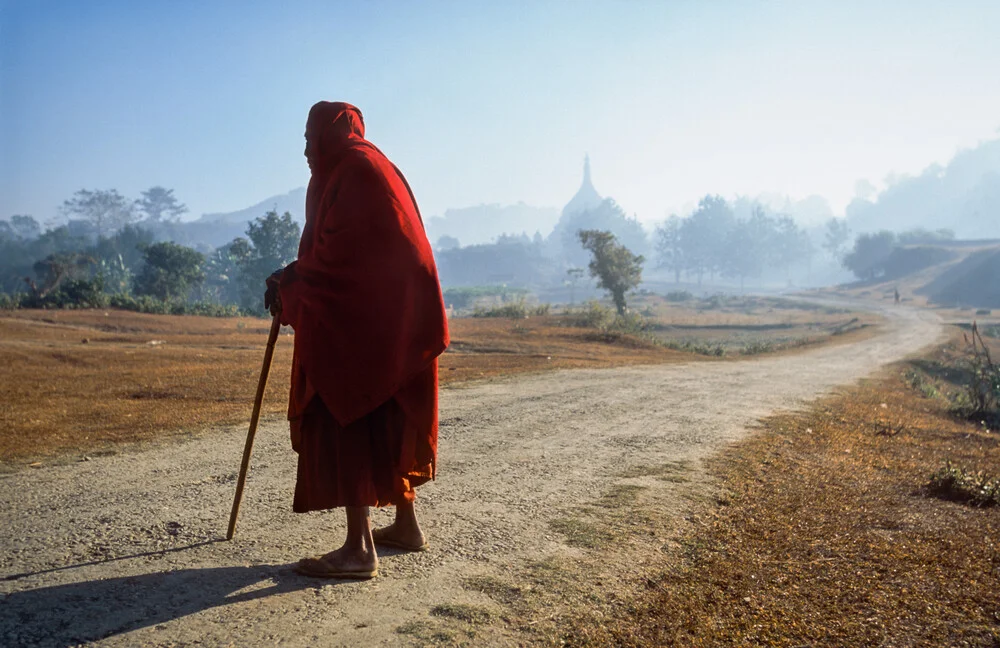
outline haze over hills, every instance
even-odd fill
[[[443,216],[433,216],[426,220],[427,234],[431,242],[435,243],[443,236],[453,237],[463,246],[490,242],[504,234],[526,234],[531,237],[537,232],[544,236],[551,232],[559,217],[558,209],[546,207],[536,207],[519,202],[513,205],[486,204],[462,208],[446,210]]]
[[[916,176],[889,176],[881,193],[866,181],[859,181],[858,195],[846,208],[846,217],[853,233],[870,232],[884,229],[903,231],[918,228],[931,230],[945,228],[954,230],[957,238],[994,238],[1000,236],[1000,139],[993,139],[959,152],[945,165],[932,165]],[[519,202],[511,205],[483,204],[446,210],[443,215],[425,216],[429,238],[434,244],[443,236],[453,237],[462,246],[490,243],[505,234],[550,236],[560,220],[558,208],[529,205]],[[219,246],[244,233],[248,222],[274,208],[280,214],[288,210],[299,223],[304,221],[305,187],[300,187],[233,212],[205,214],[193,221],[179,224],[185,235],[179,238],[204,245]],[[737,196],[732,203],[737,216],[747,216],[755,203],[761,203],[778,213],[790,214],[805,228],[819,228],[835,215],[826,199],[816,195],[795,199],[771,193],[762,193],[755,197]],[[583,187],[590,187],[589,163],[585,163]],[[653,223],[646,222],[646,230],[652,230]],[[580,197],[566,197],[571,203]]]
[[[1000,138],[982,142],[978,146],[958,152],[946,166],[932,165],[916,176],[890,177],[884,190],[875,197],[859,196],[846,207],[846,216],[852,231],[866,232],[884,229],[898,231],[916,228],[934,229],[945,228],[953,230],[958,238],[994,238],[1000,235]]]
[[[304,222],[304,210],[306,191],[305,186],[292,190],[287,193],[270,197],[251,206],[241,210],[225,213],[212,213],[204,214],[195,222],[233,223],[245,225],[245,223],[252,220],[273,209],[282,215],[286,211],[292,214],[293,219],[299,222]]]

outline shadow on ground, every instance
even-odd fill
[[[264,565],[251,567],[224,567],[157,572],[126,577],[79,582],[11,593],[0,599],[0,646],[71,646],[163,623],[212,608],[315,587],[318,582],[295,574],[291,565]]]

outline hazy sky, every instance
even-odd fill
[[[310,104],[321,99],[350,101],[364,111],[369,137],[406,172],[426,215],[485,202],[562,206],[578,188],[584,152],[590,152],[595,186],[644,220],[656,220],[710,193],[825,195],[840,212],[862,177],[879,185],[889,172],[916,172],[934,162],[946,162],[956,150],[997,136],[1000,125],[1000,2],[812,2],[474,1],[438,2],[134,2],[0,0],[0,218],[24,212],[46,221],[64,199],[80,188],[115,188],[131,197],[156,183],[171,188],[197,214],[236,210],[307,183],[309,173],[302,157],[304,121]]]

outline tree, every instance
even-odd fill
[[[813,253],[813,247],[807,233],[799,227],[790,216],[778,216],[775,220],[775,230],[773,242],[774,255],[773,259],[776,266],[784,269],[787,277],[791,279],[790,271],[792,266],[801,262],[809,262]]]
[[[658,259],[658,267],[665,268],[673,272],[675,277],[675,283],[679,283],[681,271],[685,269],[685,264],[683,244],[681,236],[682,220],[676,215],[671,215],[666,222],[656,228],[656,248]]]
[[[844,266],[860,279],[871,280],[884,271],[884,265],[894,249],[896,242],[894,232],[883,230],[874,234],[862,234],[856,238],[852,251],[845,256],[842,262]]]
[[[827,222],[823,247],[831,257],[839,261],[842,257],[844,253],[850,237],[850,232],[846,219],[831,218]]]
[[[36,297],[44,297],[58,289],[64,281],[81,280],[88,276],[90,268],[94,263],[94,259],[84,254],[76,252],[62,252],[49,255],[35,263],[33,268],[42,285],[40,289],[30,278],[24,279]]]
[[[542,248],[532,243],[528,236],[500,235],[495,243],[473,245],[437,252],[439,277],[443,283],[451,285],[483,285],[506,284],[512,286],[526,286],[550,283],[559,270],[553,261],[544,257]]]
[[[28,241],[36,239],[41,235],[41,228],[38,222],[32,217],[28,215],[13,215],[10,219],[10,230],[14,236],[23,241]]]
[[[726,201],[720,196],[709,196],[701,199],[695,212],[682,222],[680,235],[683,245],[683,253],[687,270],[696,274],[699,286],[705,273],[712,275],[726,266],[726,248],[725,244],[728,234],[735,222],[732,210]]]
[[[577,233],[581,230],[593,230],[610,231],[625,245],[630,249],[645,252],[648,246],[647,234],[636,218],[627,216],[626,212],[611,198],[604,200],[596,207],[562,216],[550,236],[552,240],[557,241],[564,260],[573,265],[581,265],[587,261],[587,255],[580,247]]]
[[[206,277],[202,267],[206,258],[199,251],[171,242],[160,242],[145,246],[142,250],[145,262],[143,269],[135,280],[135,293],[141,295],[149,295],[162,300],[181,299],[186,298],[191,289],[201,284]]]
[[[99,239],[108,234],[114,232],[137,219],[133,203],[129,201],[115,190],[78,190],[72,198],[63,202],[62,210],[65,214],[78,216],[92,224]]]
[[[447,251],[461,247],[460,243],[458,239],[449,235],[442,235],[437,240],[435,247],[436,250],[441,251]]]
[[[737,220],[727,235],[726,244],[726,260],[722,270],[724,275],[739,278],[742,293],[746,277],[759,277],[773,257],[773,243],[776,233],[774,219],[768,216],[760,206],[756,204],[749,218]]]
[[[575,304],[575,288],[577,283],[582,277],[584,272],[584,268],[575,267],[571,267],[566,270],[566,273],[569,278],[566,282],[570,287],[570,303],[571,305]]]
[[[161,221],[165,216],[175,219],[189,210],[184,204],[179,202],[173,194],[173,190],[155,186],[141,193],[141,198],[135,201],[135,205],[139,210],[147,215],[149,219],[155,222]]]
[[[283,267],[296,258],[301,229],[288,211],[279,216],[274,209],[250,222],[246,231],[248,239],[237,238],[229,246],[229,251],[239,271],[238,283],[239,305],[246,311],[256,311],[262,309],[265,280],[274,271]]]
[[[577,235],[583,247],[591,252],[592,257],[589,266],[591,276],[598,279],[598,286],[606,290],[610,293],[619,315],[626,315],[626,303],[625,296],[628,291],[638,286],[640,282],[644,257],[640,255],[635,255],[626,247],[619,243],[615,235],[608,231],[592,230],[580,230]]]
[[[93,248],[98,266],[98,272],[106,292],[127,294],[131,290],[134,278],[134,271],[144,263],[144,248],[153,242],[154,238],[152,231],[133,225],[126,225],[113,236],[99,240]]]

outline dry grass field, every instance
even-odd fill
[[[573,645],[936,646],[1000,646],[1000,507],[970,503],[932,488],[931,477],[949,460],[955,468],[1000,479],[1000,433],[976,421],[963,420],[951,410],[948,394],[961,389],[964,363],[960,333],[952,342],[929,356],[895,366],[878,378],[824,400],[807,412],[773,417],[763,423],[761,432],[730,448],[711,464],[723,487],[715,502],[692,515],[693,525],[669,551],[667,572],[649,576],[647,595],[630,602],[613,622],[595,623],[585,616],[562,637]]]
[[[20,311],[0,313],[0,465],[15,466],[69,453],[101,453],[119,443],[155,439],[221,425],[240,424],[248,421],[269,323],[264,319],[150,315],[111,310]],[[698,340],[739,350],[745,338],[779,340],[779,344],[754,347],[755,352],[778,350],[789,340],[812,343],[828,340],[838,327],[854,319],[854,314],[773,303],[713,305],[704,310],[700,301],[690,305],[669,304],[658,298],[647,298],[643,307],[656,325],[649,336],[595,334],[594,329],[567,326],[567,317],[556,315],[518,320],[494,318],[458,318],[451,320],[452,346],[440,361],[443,384],[555,369],[715,359],[705,355],[669,348],[653,338]],[[293,340],[289,330],[278,341],[263,410],[265,416],[281,416],[285,410]],[[845,342],[868,333],[866,329],[835,337]],[[872,324],[870,315],[858,321]]]

